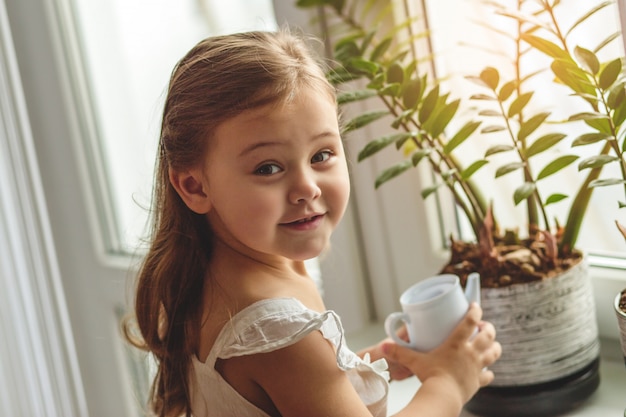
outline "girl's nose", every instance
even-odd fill
[[[321,190],[316,181],[314,173],[306,172],[300,172],[295,177],[290,190],[289,191],[289,201],[293,204],[299,204],[311,201],[317,198],[321,195]]]

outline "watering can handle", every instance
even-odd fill
[[[412,348],[410,344],[400,338],[396,333],[396,328],[398,324],[402,321],[406,323],[410,323],[410,318],[406,313],[398,312],[394,312],[389,315],[385,321],[384,326],[386,332],[389,337],[395,342],[400,345],[405,347]]]
[[[469,304],[470,303],[475,302],[479,305],[481,303],[480,284],[480,275],[475,272],[470,273],[467,279],[465,290],[465,296]]]

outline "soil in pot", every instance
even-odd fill
[[[537,239],[529,239],[514,243],[510,243],[506,237],[494,237],[494,245],[489,254],[485,249],[476,243],[452,240],[450,246],[450,259],[441,272],[455,274],[459,276],[464,286],[468,275],[473,272],[478,272],[481,277],[481,287],[486,288],[498,288],[518,284],[544,280],[561,274],[580,262],[582,255],[579,251],[573,251],[564,257],[555,258],[549,254],[548,242]]]

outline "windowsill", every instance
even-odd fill
[[[586,417],[609,416],[622,416],[626,407],[626,401],[623,390],[626,385],[626,372],[618,339],[601,339],[600,385],[596,392],[579,408],[569,413],[564,414],[559,417]],[[388,402],[388,414],[392,415],[405,406],[419,387],[419,381],[415,377],[402,381],[393,381],[390,385],[390,392]],[[350,346],[355,351],[376,343],[385,337],[382,324],[375,324],[362,331],[346,335]],[[464,411],[459,417],[475,417],[474,414]]]

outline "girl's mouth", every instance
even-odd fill
[[[312,221],[317,218],[320,217],[319,215],[308,218],[299,220],[295,222],[292,223],[296,224],[300,224],[305,223]]]
[[[302,219],[292,222],[288,223],[284,223],[283,226],[298,230],[308,230],[316,228],[323,218],[323,215],[316,215],[311,217]]]

